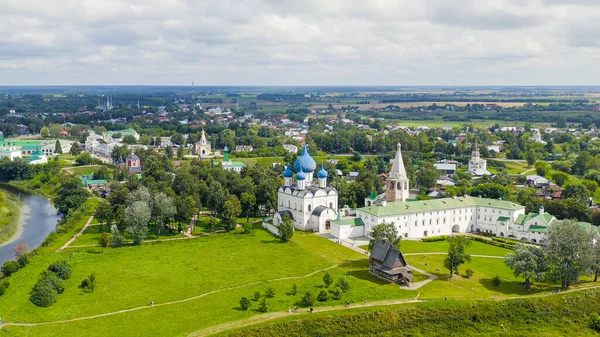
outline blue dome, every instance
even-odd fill
[[[323,165],[321,165],[321,169],[318,171],[317,176],[319,178],[327,178],[328,176],[328,172],[324,169]]]
[[[308,154],[307,146],[305,145],[302,153],[300,157],[298,157],[294,164],[294,170],[299,171],[300,171],[301,168],[304,172],[314,172],[316,168],[316,163],[312,157]]]
[[[307,176],[306,175],[301,168],[300,170],[296,175],[296,180],[301,180],[301,181],[305,180]]]
[[[283,176],[287,178],[292,177],[293,177],[293,171],[292,171],[290,166],[286,166],[286,168],[283,174]]]

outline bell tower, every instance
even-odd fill
[[[401,144],[398,142],[396,155],[393,162],[392,168],[386,181],[386,200],[390,202],[396,201],[405,202],[409,197],[409,179],[408,179],[403,161],[401,150]]]

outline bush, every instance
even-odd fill
[[[501,280],[499,276],[497,275],[495,275],[492,279],[492,283],[495,287],[499,287],[501,283]]]
[[[256,291],[253,295],[253,297],[254,301],[258,301],[261,297],[261,293],[258,291]]]
[[[258,311],[264,313],[268,312],[268,306],[266,302],[266,298],[263,298],[259,305]]]
[[[265,297],[267,298],[271,298],[275,296],[275,289],[273,287],[269,287],[266,291],[265,293]]]
[[[243,297],[240,300],[240,305],[241,309],[245,311],[246,310],[251,306],[251,304],[250,300],[247,299],[249,298]]]
[[[302,304],[307,307],[312,306],[314,305],[315,299],[314,294],[313,296],[312,292],[308,291],[309,292],[306,292],[302,299]]]
[[[13,260],[9,260],[4,263],[2,267],[2,274],[6,277],[8,277],[20,269],[20,264],[16,261]]]
[[[298,291],[297,289],[297,285],[295,284],[293,284],[292,289],[290,293],[292,295],[296,295]]]
[[[348,281],[345,277],[341,276],[338,280],[336,286],[340,288],[345,293],[349,291],[350,289],[350,285]]]
[[[85,291],[86,292],[93,292],[95,288],[95,274],[93,273],[88,276],[89,277],[84,278],[79,286],[79,288]]]
[[[322,289],[317,296],[317,300],[321,302],[323,302],[327,301],[328,297],[328,294],[326,290]]]
[[[0,282],[0,296],[4,295],[4,294],[10,283],[9,284],[8,280],[4,280],[3,282]]]
[[[31,293],[30,301],[34,304],[40,307],[48,307],[55,303],[57,293],[50,283],[46,282],[38,282],[34,287]]]
[[[62,261],[51,264],[48,269],[49,270],[53,272],[59,277],[64,280],[66,280],[70,278],[71,274],[71,269],[69,265],[68,265],[66,261]]]
[[[337,287],[332,291],[332,298],[335,300],[341,300],[343,296],[343,292],[341,288]]]
[[[600,332],[600,315],[597,313],[593,313],[590,317],[591,322],[590,323],[591,328],[597,332]]]
[[[473,276],[474,272],[472,269],[466,269],[465,273],[465,277],[467,278],[471,278]]]
[[[323,278],[323,281],[326,287],[328,287],[333,283],[333,279],[330,274],[331,273],[327,272],[326,273]]]
[[[50,274],[44,276],[38,283],[47,283],[53,287],[56,291],[59,294],[63,293],[65,288],[64,289],[64,284],[63,280],[56,275],[52,273],[48,273]]]
[[[22,256],[21,254],[17,260],[18,264],[19,262],[20,268],[21,268],[25,267],[29,262],[29,253],[23,253]]]
[[[423,242],[432,242],[443,241],[447,240],[448,236],[442,235],[441,236],[425,237],[420,240]]]

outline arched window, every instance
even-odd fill
[[[308,208],[309,213],[311,210],[312,212],[312,207],[309,203]]]
[[[330,202],[329,205],[330,208],[333,208],[333,203]]]

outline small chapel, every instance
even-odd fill
[[[194,149],[197,155],[203,158],[203,157],[211,155],[212,151],[211,150],[211,143],[207,141],[206,135],[204,130],[202,130],[201,137],[199,141],[195,143],[195,147]]]
[[[278,206],[277,211],[273,217],[273,226],[279,226],[286,214],[289,216],[295,229],[306,231],[325,232],[330,231],[331,221],[336,219],[338,214],[338,191],[327,184],[328,173],[322,165],[318,171],[316,161],[309,155],[307,146],[304,146],[303,152],[294,163],[293,168],[287,166],[283,174],[284,184],[278,190]],[[316,182],[314,180],[316,170]]]

